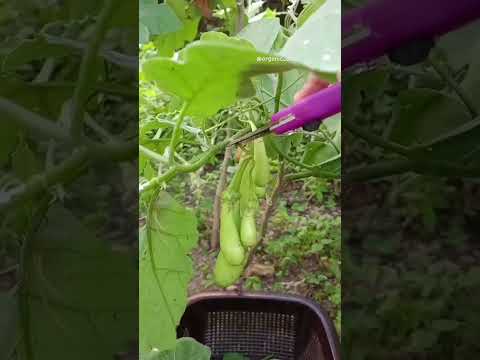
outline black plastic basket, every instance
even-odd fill
[[[268,356],[281,360],[340,360],[338,337],[333,324],[322,307],[314,302],[298,296],[254,293],[241,293],[212,292],[195,295],[189,300],[189,304],[178,328],[178,335],[192,337],[211,348],[213,360],[221,360],[224,354],[230,352],[236,352],[247,356],[252,360],[261,360]]]

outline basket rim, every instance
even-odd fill
[[[307,307],[317,315],[322,324],[326,334],[328,342],[332,351],[333,360],[340,360],[340,351],[339,353],[340,343],[339,338],[333,322],[328,315],[325,309],[320,304],[313,300],[299,295],[268,292],[241,292],[241,293],[233,291],[208,291],[206,292],[201,292],[193,295],[188,298],[188,306],[207,300],[217,299],[251,299],[275,301],[289,302],[301,305]]]

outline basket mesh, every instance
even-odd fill
[[[325,354],[325,350],[322,345],[317,335],[313,333],[308,344],[305,350],[305,351],[299,359],[300,360],[326,360]]]
[[[245,355],[251,360],[262,360],[268,356],[281,360],[339,360],[338,342],[333,324],[320,306],[301,298],[287,295],[263,294],[244,294],[206,293],[198,295],[191,302],[185,312],[177,332],[178,337],[191,336],[211,349],[213,360],[223,360],[223,356],[227,353],[239,353]]]
[[[204,334],[204,344],[211,347],[213,360],[222,359],[223,354],[230,352],[236,352],[248,355],[251,360],[261,360],[267,356],[272,355],[281,360],[295,360],[294,356],[296,335],[296,323],[297,319],[294,315],[262,312],[226,311],[208,312],[207,321],[207,327]]]

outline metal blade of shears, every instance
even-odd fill
[[[282,119],[278,121],[272,122],[237,139],[231,142],[230,145],[238,144],[239,143],[252,141],[258,138],[268,135],[269,133],[276,132],[275,130],[280,127],[296,119],[294,115],[290,114]]]
[[[230,145],[233,145],[241,143],[246,142],[252,141],[256,139],[264,136],[271,132],[271,128],[272,124],[269,124],[264,126],[241,137],[230,142]]]

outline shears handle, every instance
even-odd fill
[[[345,14],[342,19],[342,68],[346,69],[355,64],[370,61],[413,41],[420,40],[433,39],[458,28],[470,22],[480,18],[480,0],[457,0],[453,1],[423,0],[377,0],[372,1]]]
[[[328,87],[277,113],[272,116],[272,125],[270,128],[271,131],[278,135],[284,134],[295,130],[311,123],[321,121],[340,112],[341,110],[341,84],[337,83]]]

